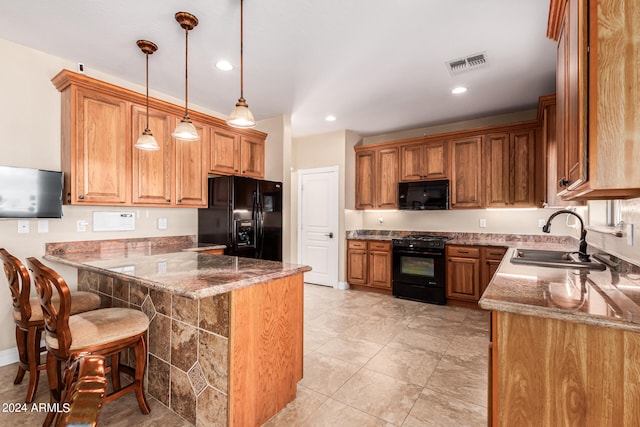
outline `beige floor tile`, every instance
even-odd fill
[[[365,368],[388,375],[395,378],[406,382],[424,387],[435,369],[442,356],[440,352],[434,352],[398,343],[394,343],[385,347],[365,365]]]
[[[407,383],[383,374],[366,369],[361,369],[332,396],[333,399],[394,424],[399,425],[403,422],[420,394],[422,387]]]
[[[446,395],[425,389],[421,395],[417,400],[408,417],[402,425],[404,427],[421,427],[430,426],[449,427],[453,426],[460,427],[480,427],[486,425],[486,408],[473,405]]]
[[[486,407],[487,403],[487,362],[481,363],[475,360],[465,361],[457,357],[444,355],[438,364],[435,370],[429,379],[426,387],[431,390],[445,394],[476,405]]]
[[[361,365],[357,365],[315,352],[304,357],[304,369],[303,378],[299,383],[299,385],[327,396],[333,395],[350,378],[361,368]]]
[[[376,343],[364,340],[342,336],[339,336],[329,341],[325,344],[319,347],[316,352],[347,362],[362,366],[367,363],[370,359],[382,349],[383,345]]]
[[[302,425],[306,427],[386,427],[390,425],[387,422],[332,399],[328,399],[324,404],[313,413]]]
[[[406,328],[399,332],[389,344],[398,343],[426,350],[443,353],[446,351],[453,337],[449,336],[438,336],[430,335],[418,329],[414,329]]]

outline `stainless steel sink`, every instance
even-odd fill
[[[583,261],[579,260],[577,253],[564,251],[541,250],[525,249],[515,250],[513,257],[509,260],[514,264],[530,265],[555,268],[579,269],[594,270],[605,270],[605,265],[601,263],[593,261]]]

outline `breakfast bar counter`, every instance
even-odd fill
[[[234,426],[261,425],[295,399],[297,384],[302,377],[303,349],[303,273],[311,269],[306,266],[212,254],[187,250],[197,246],[190,238],[159,238],[55,243],[47,244],[45,260],[78,268],[78,289],[95,292],[101,297],[102,307],[127,307],[140,309],[149,316],[147,392],[195,426]]]

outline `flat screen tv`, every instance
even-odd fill
[[[62,218],[63,173],[59,171],[54,171],[26,168],[0,166],[0,218]]]

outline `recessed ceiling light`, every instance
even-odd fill
[[[466,92],[467,90],[467,88],[465,87],[459,86],[461,87],[457,87],[453,89],[452,89],[451,93],[454,94],[461,94]]]
[[[337,120],[335,116],[331,115],[327,115],[329,116],[326,116],[325,120],[329,122],[333,122]]]
[[[228,71],[233,70],[234,67],[233,66],[229,61],[225,60],[221,60],[216,63],[216,68],[223,71]]]

